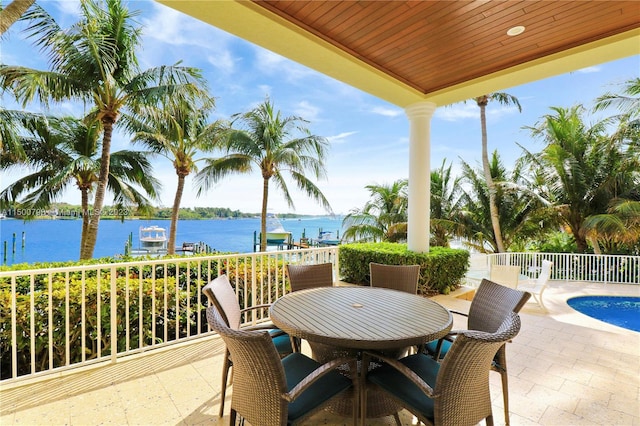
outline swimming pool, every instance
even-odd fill
[[[567,300],[568,305],[579,312],[586,315],[604,322],[631,330],[640,332],[640,297],[626,296],[579,296]]]

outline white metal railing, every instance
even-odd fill
[[[217,275],[228,274],[242,308],[273,302],[288,290],[284,266],[288,263],[334,263],[334,276],[338,277],[338,247],[326,247],[269,252],[185,257],[44,269],[17,270],[0,272],[0,347],[2,379],[3,384],[101,362],[115,362],[121,357],[166,346],[209,334],[204,311],[208,301],[200,289]],[[266,312],[250,318],[243,318],[243,322],[256,322],[267,316]]]
[[[519,265],[521,269],[521,274],[527,275],[533,278],[537,275],[543,260],[550,260],[553,264],[551,275],[551,280],[586,281],[601,283],[640,284],[640,256],[616,255],[579,254],[571,253],[551,253],[522,252],[518,253],[508,253],[490,254],[487,258],[489,270],[493,264],[508,265]]]

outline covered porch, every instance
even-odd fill
[[[512,425],[570,425],[615,424],[640,425],[640,334],[604,323],[577,313],[566,304],[568,297],[591,294],[640,296],[640,287],[633,285],[561,281],[553,281],[544,296],[548,311],[544,314],[535,303],[529,302],[521,312],[522,331],[508,348],[511,419]],[[221,364],[224,354],[224,343],[215,335],[172,346],[144,355],[134,355],[117,363],[104,366],[85,367],[80,371],[76,370],[6,386],[0,392],[0,424],[126,424],[130,425],[153,424],[228,424],[228,404],[225,419],[218,419]],[[499,375],[491,374],[491,391],[494,404],[494,421],[499,425],[504,423]],[[435,296],[435,300],[450,308],[466,311],[470,302],[456,294]],[[348,425],[350,420],[323,412],[313,417],[309,425]],[[400,416],[404,425],[414,424],[412,416],[404,410]],[[394,424],[392,417],[368,422],[372,425]],[[226,396],[231,398],[232,386]]]

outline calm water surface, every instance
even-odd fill
[[[14,219],[2,219],[0,223],[0,262],[6,264],[77,260],[79,256],[81,220],[37,220],[26,222]],[[203,242],[218,251],[245,252],[253,252],[254,232],[259,232],[260,222],[259,218],[243,219],[179,220],[176,240],[178,247],[184,242]],[[112,256],[123,253],[125,244],[132,232],[134,247],[138,247],[139,227],[154,225],[166,228],[168,233],[170,220],[127,220],[123,222],[115,220],[103,220],[100,224],[98,238],[93,257]],[[292,233],[294,240],[298,241],[304,231],[308,238],[317,238],[319,230],[342,233],[341,224],[342,218],[321,217],[290,219],[281,220],[286,230]],[[15,233],[15,254],[12,250]],[[7,245],[7,252],[5,256],[4,247],[5,240]],[[23,232],[26,246],[22,247]]]

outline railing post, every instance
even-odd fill
[[[116,266],[112,264],[110,278],[110,307],[111,305],[110,314],[110,331],[111,329],[110,343],[111,355],[110,353],[111,362],[114,363],[117,361],[118,349],[118,341],[117,318],[117,291]]]

